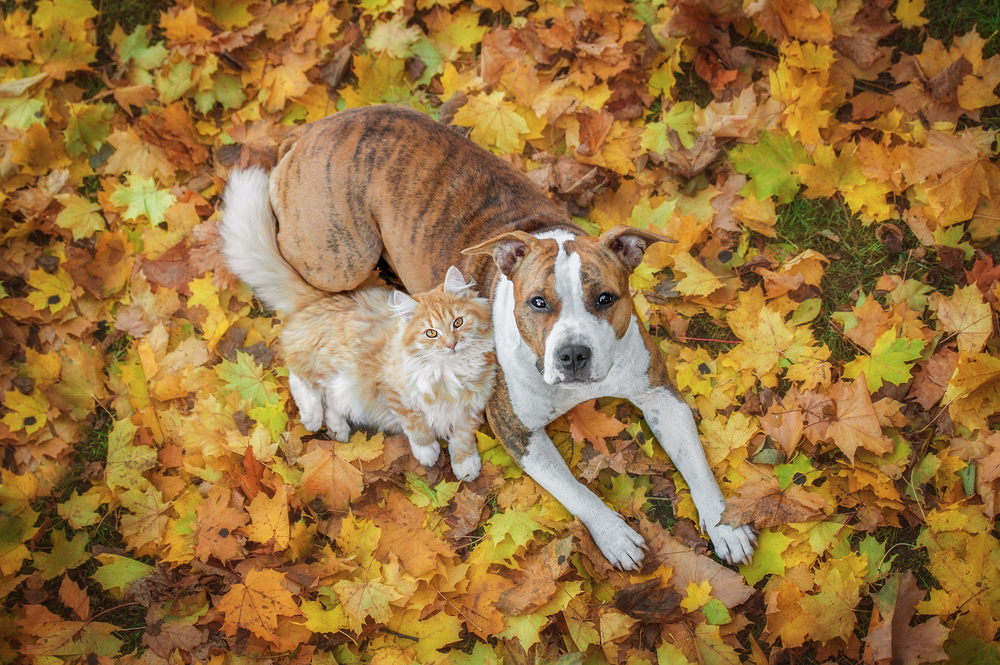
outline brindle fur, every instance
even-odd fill
[[[410,292],[425,292],[441,282],[448,267],[454,264],[481,284],[491,284],[495,265],[488,258],[463,256],[460,251],[490,237],[515,229],[530,233],[540,228],[559,228],[582,234],[523,173],[423,114],[403,107],[381,106],[343,111],[301,127],[281,145],[279,162],[271,175],[271,202],[279,224],[278,241],[284,255],[309,283],[328,292],[354,289],[370,274],[382,254]],[[381,234],[381,229],[413,226],[413,234]]]

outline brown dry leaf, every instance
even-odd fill
[[[298,458],[298,463],[303,469],[301,491],[303,499],[307,502],[319,499],[330,508],[339,509],[345,508],[350,502],[360,497],[364,488],[361,471],[337,456],[333,451],[323,448],[316,449]]]
[[[234,584],[222,598],[216,608],[225,615],[223,629],[230,634],[234,634],[239,627],[250,630],[254,635],[270,641],[277,641],[276,631],[278,627],[279,616],[290,617],[298,616],[300,612],[294,601],[294,597],[283,585],[286,577],[278,571],[267,569],[248,571],[245,584]]]
[[[533,609],[547,602],[557,590],[556,582],[570,567],[570,555],[573,549],[571,537],[552,541],[536,553],[529,555],[520,565],[520,572],[514,575],[515,586],[501,594],[495,606],[506,616],[511,616],[529,613]]]
[[[759,529],[791,523],[823,520],[826,516],[823,510],[829,505],[822,496],[807,491],[803,488],[793,484],[782,492],[776,479],[766,481],[745,483],[737,490],[738,496],[727,499],[727,507],[723,517],[722,523],[734,526],[751,523]]]
[[[596,410],[596,402],[592,400],[575,407],[565,414],[570,426],[569,430],[576,442],[590,442],[600,452],[606,455],[611,454],[607,446],[606,438],[615,437],[625,428],[625,424]]]
[[[243,552],[240,542],[237,538],[236,530],[244,527],[250,518],[244,509],[229,506],[230,492],[223,489],[214,491],[197,509],[198,520],[197,524],[195,552],[199,559],[204,562],[213,556],[223,561],[240,557]]]
[[[856,380],[849,384],[841,380],[830,390],[829,397],[835,401],[837,416],[827,430],[827,435],[847,457],[853,465],[855,453],[859,447],[879,455],[891,451],[893,447],[892,441],[883,434],[876,415],[863,372]]]

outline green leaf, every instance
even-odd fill
[[[753,585],[769,574],[783,575],[786,568],[785,563],[781,556],[794,540],[772,527],[761,531],[758,535],[758,547],[755,553],[751,565],[739,565],[739,571],[745,578],[748,584]]]
[[[774,467],[774,472],[779,481],[779,485],[782,492],[788,489],[793,483],[799,485],[808,485],[823,473],[814,469],[811,460],[805,455],[799,454],[789,463],[778,465]]]
[[[716,598],[713,598],[701,608],[704,614],[708,623],[712,625],[723,625],[728,624],[731,620],[730,613],[724,604]]]
[[[496,655],[491,647],[487,644],[477,641],[473,650],[469,655],[457,649],[448,652],[448,659],[449,665],[499,665],[501,661]]]
[[[900,386],[910,380],[911,363],[919,359],[925,343],[923,340],[897,339],[895,328],[885,332],[877,339],[870,356],[860,357],[844,366],[844,377],[854,379],[864,372],[869,391],[873,393],[882,387],[883,380]]]
[[[68,115],[68,125],[64,133],[67,154],[73,157],[86,153],[97,153],[111,132],[110,121],[114,114],[114,108],[111,104],[82,102],[67,104]]]
[[[250,354],[238,350],[236,363],[224,359],[216,368],[216,372],[227,384],[228,391],[237,393],[243,398],[249,401],[253,407],[263,407],[277,404],[279,400],[277,392],[277,382],[274,376],[262,368]]]
[[[863,555],[866,559],[868,564],[868,571],[864,577],[865,581],[873,583],[890,572],[892,563],[895,556],[886,557],[886,551],[885,544],[876,540],[872,535],[867,535],[860,543],[858,548],[859,554]]]
[[[764,132],[758,144],[742,144],[730,151],[729,157],[736,171],[748,175],[751,179],[741,191],[744,196],[754,195],[759,201],[774,195],[779,203],[789,203],[799,191],[801,181],[798,170],[800,164],[813,162],[803,145],[788,136],[779,136],[770,132]]]
[[[484,529],[486,535],[491,537],[495,543],[499,543],[509,536],[518,547],[524,546],[534,538],[534,532],[542,529],[541,525],[523,513],[515,510],[511,510],[503,513],[499,513],[490,518]]]
[[[124,419],[115,422],[108,439],[107,463],[105,470],[106,482],[112,490],[118,487],[144,489],[148,483],[142,473],[158,465],[157,453],[150,447],[132,445],[137,428],[130,420]]]
[[[100,506],[107,502],[105,490],[99,488],[93,488],[82,495],[75,491],[68,500],[57,506],[58,514],[64,519],[75,529],[80,529],[97,523],[101,516],[97,511]]]
[[[178,62],[172,62],[157,69],[155,77],[155,87],[163,104],[169,104],[179,99],[195,85],[194,72],[194,64],[186,60],[182,60]]]
[[[176,197],[167,191],[158,190],[153,178],[144,178],[128,174],[126,176],[127,186],[122,186],[110,195],[110,201],[117,206],[128,207],[122,217],[126,220],[135,220],[141,217],[145,217],[151,226],[157,226],[165,221],[165,211],[176,202]]]
[[[86,551],[90,536],[84,531],[78,532],[72,539],[68,541],[65,530],[55,528],[52,532],[52,545],[50,553],[36,551],[33,556],[35,568],[39,570],[44,580],[52,579],[83,564],[91,558],[91,554]]]
[[[130,64],[140,69],[150,70],[162,64],[170,52],[161,43],[150,45],[149,37],[151,33],[150,26],[142,25],[137,25],[131,34],[126,35],[120,26],[116,25],[108,40],[114,47],[120,69]]]
[[[109,591],[113,597],[119,598],[130,586],[153,570],[152,566],[127,557],[114,554],[104,553],[94,557],[103,565],[90,577],[100,584],[105,591]]]

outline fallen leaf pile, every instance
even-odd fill
[[[528,0],[182,1],[162,11],[154,24],[97,38],[95,8],[84,0],[42,0],[7,12],[0,31],[0,396],[0,662],[378,664],[659,663],[992,663],[1000,660],[1000,547],[994,522],[1000,507],[999,181],[996,131],[980,115],[999,104],[1000,62],[974,30],[945,44],[928,36],[914,54],[894,48],[893,33],[923,26],[924,0],[678,0],[571,0],[533,4]],[[580,405],[549,429],[574,471],[644,536],[650,549],[641,573],[612,571],[580,523],[515,466],[486,427],[479,436],[484,472],[474,483],[455,483],[444,459],[433,469],[418,468],[403,437],[361,432],[342,444],[309,433],[299,424],[276,339],[280,326],[222,266],[215,205],[231,168],[272,162],[289,127],[374,102],[406,104],[438,118],[525,171],[591,233],[622,223],[664,232],[679,243],[652,247],[632,279],[638,312],[657,337],[682,393],[699,414],[703,445],[730,502],[725,521],[756,525],[761,545],[751,565],[731,569],[716,562],[698,532],[689,493],[632,405],[609,399]],[[844,258],[788,243],[777,220],[783,205],[802,198],[831,201],[907,261],[842,302],[824,303],[828,272]],[[691,322],[708,320],[725,333],[724,344],[697,344]],[[839,359],[818,333],[821,321],[854,351]]]

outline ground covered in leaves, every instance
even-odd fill
[[[942,34],[933,24],[976,4],[877,0],[579,0],[534,4],[527,0],[404,0],[140,3],[145,19],[123,11],[124,28],[84,0],[43,0],[27,5],[7,1],[0,36],[0,396],[0,663],[575,663],[996,663],[1000,658],[1000,546],[994,520],[1000,507],[1000,346],[995,325],[1000,295],[1000,173],[996,161],[1000,70],[994,24]],[[723,567],[697,532],[690,496],[634,407],[612,399],[585,404],[551,424],[551,433],[574,470],[643,534],[651,549],[641,573],[611,571],[580,524],[515,467],[485,427],[479,438],[485,470],[475,483],[455,483],[444,459],[433,469],[417,468],[402,438],[362,432],[343,445],[300,427],[275,339],[280,326],[221,265],[215,204],[231,167],[271,163],[288,128],[349,107],[384,102],[406,104],[436,117],[523,169],[591,233],[622,223],[663,231],[680,242],[652,247],[633,279],[637,310],[659,339],[678,386],[698,413],[707,454],[730,501],[727,519],[759,528],[761,546],[751,566]]]

